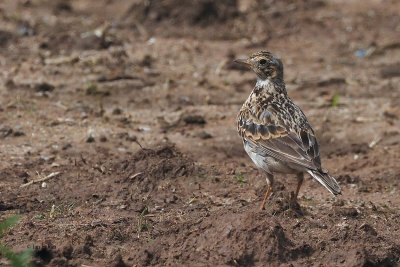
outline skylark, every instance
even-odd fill
[[[298,183],[295,195],[296,200],[304,178],[304,172],[308,173],[334,195],[341,194],[341,190],[336,180],[322,169],[318,144],[312,128],[302,110],[291,100],[287,94],[283,77],[283,65],[280,59],[266,51],[260,51],[245,59],[238,59],[234,62],[242,64],[253,70],[257,75],[257,83],[240,110],[237,119],[237,130],[243,140],[244,148],[257,167],[265,171],[268,188],[260,209],[264,209],[274,181],[274,173],[296,174]]]

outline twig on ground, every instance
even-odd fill
[[[60,174],[62,172],[53,172],[51,173],[45,177],[37,179],[32,180],[27,183],[20,185],[21,188],[24,187],[28,186],[32,184],[45,181],[54,177]]]

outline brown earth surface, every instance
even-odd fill
[[[398,266],[400,257],[400,107],[400,3],[396,0],[265,0],[184,1],[72,0],[6,0],[0,2],[0,207],[1,220],[16,213],[21,216],[20,223],[5,233],[0,240],[15,251],[22,251],[28,246],[35,247],[34,264],[41,266]],[[285,78],[289,95],[306,113],[316,132],[320,145],[323,164],[340,183],[344,195],[335,197],[308,176],[296,204],[289,198],[296,185],[296,178],[290,175],[278,175],[265,211],[258,210],[266,189],[265,175],[257,170],[244,151],[236,131],[235,116],[255,83],[255,75],[233,64],[232,60],[266,48],[281,57],[285,67]],[[0,265],[7,265],[6,258],[0,258]]]

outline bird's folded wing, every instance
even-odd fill
[[[238,130],[241,136],[247,141],[254,152],[262,156],[271,156],[281,161],[299,165],[312,170],[317,170],[321,169],[321,165],[318,146],[316,139],[311,128],[307,125],[297,133],[293,131],[282,123],[277,124],[276,122],[257,122],[253,119],[249,119],[239,118]]]

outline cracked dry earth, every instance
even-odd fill
[[[35,248],[33,262],[39,266],[398,266],[400,254],[400,146],[399,111],[400,97],[400,4],[394,0],[321,1],[313,0],[255,1],[243,0],[205,1],[166,1],[12,0],[0,2],[0,211],[1,220],[13,214],[20,214],[20,223],[1,236],[1,242],[16,251],[23,251],[28,245]],[[289,95],[303,109],[317,134],[324,166],[340,183],[344,195],[335,198],[308,176],[299,195],[299,206],[292,203],[289,196],[296,186],[296,177],[279,175],[265,211],[258,210],[266,188],[265,177],[257,170],[244,151],[235,126],[236,114],[255,83],[255,75],[234,65],[232,60],[266,48],[282,57],[285,68],[285,78]],[[0,258],[0,265],[7,265],[6,258]]]

